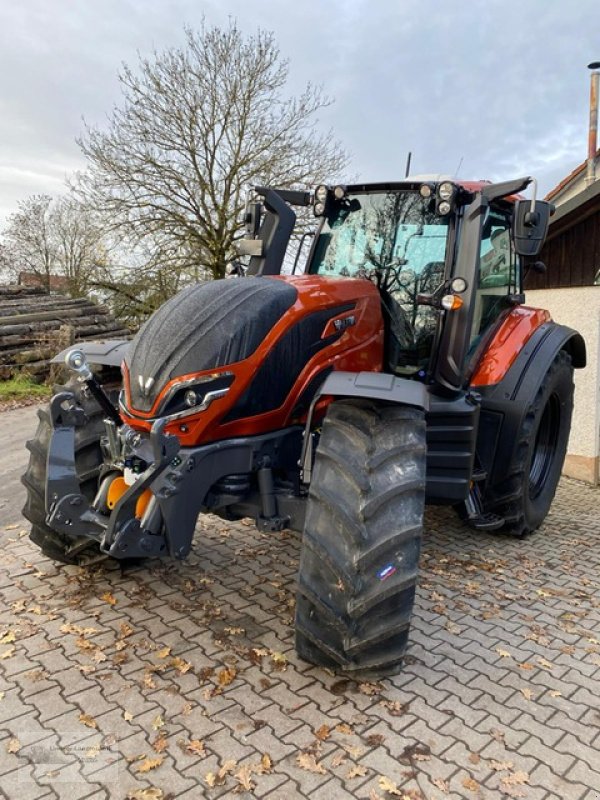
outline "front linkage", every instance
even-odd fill
[[[106,413],[104,421],[106,434],[101,443],[104,457],[95,497],[91,501],[81,492],[75,457],[76,428],[85,426],[88,418],[73,392],[61,392],[51,400],[50,411],[52,432],[48,448],[46,480],[46,524],[56,532],[97,542],[102,553],[119,559],[164,556],[183,558],[189,554],[198,513],[209,510],[219,513],[244,501],[243,513],[254,515],[261,530],[276,530],[289,526],[301,530],[304,510],[297,491],[280,492],[273,486],[273,468],[296,464],[304,430],[298,426],[250,437],[239,437],[195,447],[181,448],[178,438],[165,432],[166,418],[156,419],[148,435],[121,423],[116,410],[89,368],[81,351],[70,351],[65,361],[81,383],[85,384]],[[257,475],[258,492],[249,493],[251,474]],[[120,479],[122,491],[113,493],[115,479]]]

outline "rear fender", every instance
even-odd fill
[[[497,383],[489,385],[471,385],[482,397],[477,453],[491,483],[502,479],[513,460],[524,418],[558,352],[564,350],[570,354],[574,368],[583,368],[586,363],[586,347],[582,336],[573,329],[548,321],[540,325],[528,339],[504,375]]]

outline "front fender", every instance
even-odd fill
[[[372,399],[413,406],[425,410],[429,410],[429,395],[424,384],[385,373],[373,372],[353,372],[335,371],[328,376],[317,393],[317,398],[324,395],[330,395],[340,397]]]
[[[85,354],[87,361],[91,364],[120,367],[131,345],[130,340],[109,340],[107,341],[87,341],[73,344],[60,352],[51,359],[51,363],[57,363],[64,364],[67,353],[74,349],[81,350]]]

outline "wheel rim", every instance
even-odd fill
[[[532,499],[538,496],[543,489],[555,458],[556,450],[556,435],[559,429],[560,417],[560,402],[557,394],[552,394],[545,407],[536,435],[531,462],[529,476],[529,494]]]

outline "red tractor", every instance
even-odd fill
[[[530,178],[493,185],[409,178],[403,182],[319,187],[312,193],[258,187],[247,217],[248,232],[241,249],[251,256],[246,276],[188,287],[163,305],[130,342],[86,344],[61,353],[74,377],[41,414],[24,482],[29,492],[24,513],[32,524],[31,539],[47,556],[66,563],[88,563],[99,558],[185,557],[190,551],[198,514],[211,512],[231,521],[252,516],[262,532],[290,528],[303,534],[296,608],[296,644],[299,655],[310,662],[355,676],[392,674],[399,669],[407,643],[417,577],[425,503],[453,505],[469,526],[523,536],[540,527],[553,499],[567,447],[573,403],[573,369],[585,366],[585,345],[579,333],[553,322],[547,312],[524,306],[522,287],[525,259],[533,260],[543,245],[551,210],[548,203],[519,199]],[[319,223],[302,276],[281,274],[296,221],[294,206],[311,206]],[[123,388],[109,380],[120,366]]]

